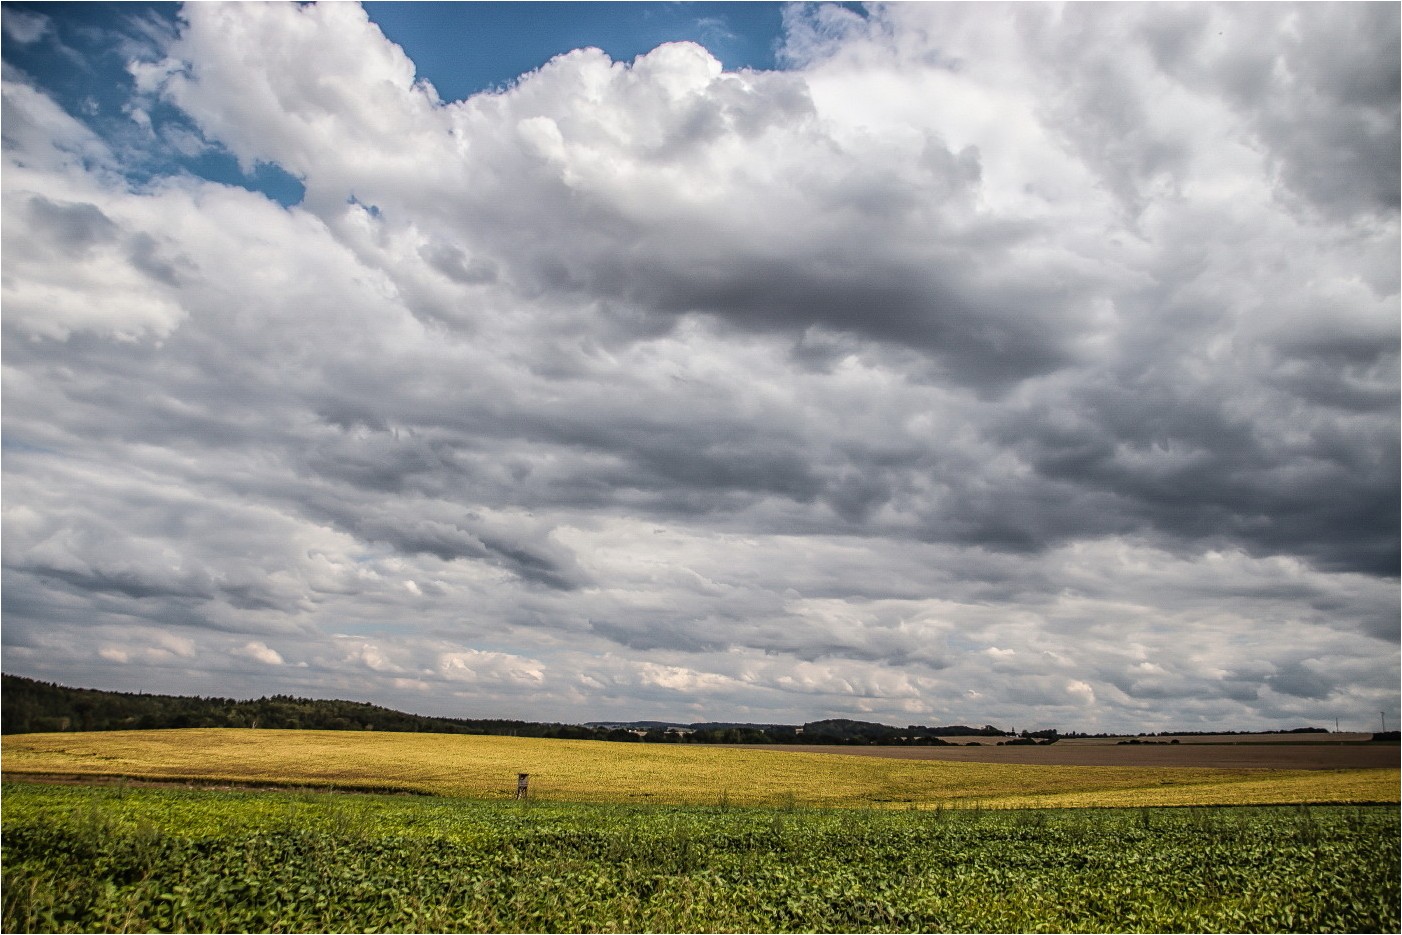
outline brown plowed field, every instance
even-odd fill
[[[1169,745],[1061,742],[1044,746],[926,746],[756,745],[722,745],[767,750],[962,762],[1072,766],[1126,766],[1289,769],[1397,768],[1402,757],[1397,743],[1209,743]]]
[[[1364,732],[1342,732],[1335,733],[1267,734],[1195,734],[1179,735],[1167,734],[1149,737],[1138,735],[1063,738],[1058,743],[1073,745],[1115,745],[1119,742],[1134,739],[1145,741],[1167,742],[1177,739],[1182,744],[1303,744],[1316,743],[1337,746],[1340,742],[1351,743],[1369,742],[1373,734]],[[939,738],[953,744],[962,745],[971,742],[992,745],[1005,741],[1007,737],[957,736],[943,736]]]

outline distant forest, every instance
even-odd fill
[[[993,726],[896,727],[846,719],[823,720],[798,726],[709,723],[686,725],[655,722],[579,725],[508,720],[443,718],[409,714],[366,703],[275,695],[254,700],[115,692],[67,687],[6,674],[0,677],[0,734],[43,732],[186,728],[238,728],[359,730],[505,735],[551,738],[680,743],[787,743],[863,745],[941,745],[940,736],[1008,736]]]
[[[1008,744],[1052,743],[1064,738],[1112,736],[1043,730],[1016,734],[988,725],[978,728],[961,725],[899,727],[847,719],[828,719],[796,725],[708,722],[689,724],[656,721],[596,722],[581,724],[547,723],[514,720],[429,717],[405,713],[366,703],[275,695],[254,700],[116,692],[76,688],[6,674],[0,676],[0,734],[44,732],[187,728],[235,728],[360,730],[495,735],[548,738],[673,743],[888,745],[945,745],[951,737],[998,737]],[[1169,731],[1138,736],[1270,733],[1285,734],[1328,733],[1320,727],[1276,731]],[[1373,740],[1397,740],[1397,731],[1374,735]]]

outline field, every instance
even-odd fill
[[[6,782],[3,817],[3,931],[1397,931],[1399,814],[1395,806],[1297,804],[1397,802],[1397,768],[1256,769],[926,760],[872,755],[876,748],[824,748],[822,752],[425,734],[215,729],[17,735],[4,739],[5,777],[78,781],[81,785]],[[512,802],[518,771],[531,773],[531,799]],[[183,788],[171,784],[275,787],[281,791]],[[1010,751],[1049,752],[1056,747],[984,748],[985,760]],[[421,795],[323,794],[327,789],[394,791]],[[1277,764],[1294,762],[1283,745],[1270,748]],[[1135,750],[1108,745],[1101,756]]]
[[[1307,733],[1210,734],[1169,734],[1144,737],[1137,735],[1084,737],[1061,737],[1057,744],[1065,746],[1116,746],[1122,741],[1137,740],[1142,742],[1169,743],[1175,740],[1181,745],[1248,745],[1295,746],[1305,744],[1321,744],[1332,746],[1368,743],[1374,735],[1368,732],[1311,732]],[[947,735],[939,738],[949,743],[963,745],[969,743],[995,745],[1006,741],[1007,737]]]
[[[1238,769],[1331,769],[1398,768],[1400,746],[1396,743],[1338,742],[1242,742],[1117,745],[1113,742],[1089,743],[1072,740],[1044,746],[997,746],[989,743],[976,746],[876,746],[850,747],[779,745],[761,747],[778,752],[841,752],[848,755],[880,756],[922,760],[1039,765],[1194,767]]]
[[[510,803],[448,798],[13,784],[4,787],[3,931],[1151,931],[1398,931],[1399,826],[1396,808],[1359,806],[1116,810],[832,809]]]
[[[1041,807],[1398,802],[1399,769],[1228,769],[926,761],[824,753],[478,736],[360,732],[209,729],[12,735],[4,741],[4,766],[7,777],[33,775],[134,778],[409,792],[492,799],[513,796],[518,772],[530,772],[533,797],[560,802],[768,805],[796,804],[817,807],[918,806],[1026,808]]]

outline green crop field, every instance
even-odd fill
[[[1124,766],[1067,766],[919,761],[841,755],[841,748],[821,754],[674,745],[432,734],[228,729],[196,729],[12,735],[4,739],[4,768],[7,776],[41,773],[406,791],[479,798],[513,796],[518,772],[530,772],[533,796],[554,801],[613,803],[706,804],[768,805],[790,802],[813,806],[980,805],[986,807],[1054,807],[1397,802],[1400,775],[1397,769],[1294,770]]]
[[[1353,806],[1074,810],[834,809],[512,803],[452,798],[10,784],[5,785],[3,820],[3,927],[5,931],[1003,931],[1398,931],[1399,817],[1396,808]]]

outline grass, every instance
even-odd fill
[[[529,772],[533,797],[560,802],[768,805],[790,803],[826,807],[978,806],[993,808],[1384,802],[1398,802],[1398,769],[1282,770],[1024,765],[926,761],[673,745],[614,743],[479,736],[363,732],[194,729],[178,730],[12,735],[4,739],[4,766],[7,776],[40,773],[403,791],[488,799],[513,797],[517,772]]]
[[[935,810],[767,808],[509,803],[466,799],[9,784],[4,789],[3,931],[520,931],[1067,931],[1399,931],[1399,825],[1397,808],[1351,806],[1211,809]]]

